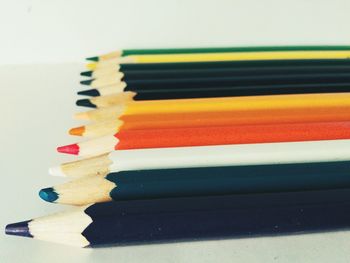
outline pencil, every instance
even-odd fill
[[[57,148],[58,152],[76,155],[85,157],[98,155],[116,150],[153,148],[218,145],[239,144],[244,144],[278,142],[312,141],[323,140],[350,139],[350,121],[343,122],[330,122],[283,124],[269,124],[255,125],[204,127],[167,129],[131,130],[123,130],[114,135],[105,136],[79,143],[63,146]]]
[[[257,60],[274,60],[311,59],[347,59],[350,55],[349,49],[344,51],[288,51],[266,52],[242,52],[220,53],[205,53],[189,54],[145,55],[132,55],[113,59],[106,61],[96,62],[90,63],[86,65],[89,70],[104,69],[112,67],[116,64],[133,63],[163,63],[186,62],[199,62],[222,61],[226,61]]]
[[[340,109],[349,107],[350,103],[350,93],[326,93],[324,94],[300,94],[284,95],[262,96],[229,97],[225,98],[207,98],[185,99],[163,100],[135,101],[128,101],[117,106],[83,112],[75,114],[76,119],[99,121],[101,120],[116,119],[124,116],[133,115],[166,114],[180,114],[216,112],[230,112],[238,114],[249,111],[259,111],[262,113],[266,111],[277,111],[282,109],[299,110],[301,109],[310,110],[317,108],[323,108],[336,107]]]
[[[137,80],[126,82],[122,81],[113,85],[100,86],[102,88],[107,86],[107,90],[113,88],[112,94],[119,93],[125,91],[130,91],[139,94],[140,100],[144,97],[152,99],[151,95],[145,96],[148,94],[155,94],[164,93],[159,98],[171,99],[181,98],[181,93],[187,93],[182,96],[195,96],[196,93],[200,97],[200,93],[203,92],[203,96],[207,96],[211,94],[218,98],[222,94],[228,93],[227,97],[231,93],[235,96],[243,96],[246,94],[263,93],[264,90],[267,94],[283,93],[284,85],[288,85],[290,90],[294,84],[294,90],[298,91],[298,85],[301,85],[300,90],[306,93],[311,89],[307,85],[321,84],[321,88],[311,87],[315,90],[322,90],[322,85],[328,84],[330,86],[334,84],[342,84],[350,82],[350,72],[346,73],[336,73],[302,74],[272,75],[250,76],[218,77],[213,78],[209,77],[181,79],[165,79],[143,80]],[[88,91],[78,92],[79,95],[96,95],[97,91],[93,89]],[[265,90],[278,89],[282,90],[278,92],[268,91]],[[173,98],[172,95],[177,93],[177,95]],[[218,90],[216,95],[214,90]],[[210,94],[206,95],[208,90]],[[345,88],[341,88],[347,91]]]
[[[147,73],[155,72],[154,74],[164,71],[177,71],[200,70],[214,70],[218,68],[223,69],[232,69],[237,68],[242,70],[251,68],[274,67],[278,68],[291,67],[312,67],[333,66],[335,67],[348,66],[350,62],[348,59],[313,59],[311,60],[305,59],[299,60],[265,60],[231,61],[218,61],[206,62],[162,63],[127,64],[114,65],[105,69],[97,69],[93,71],[89,71],[81,72],[81,75],[84,76],[96,78],[103,77],[120,72],[126,75],[129,74],[135,74],[144,72]]]
[[[339,46],[329,45],[323,46],[262,46],[240,47],[195,47],[187,48],[147,49],[127,49],[119,50],[107,53],[103,55],[91,57],[86,58],[86,60],[95,61],[95,62],[107,60],[123,56],[134,55],[157,54],[181,54],[198,53],[235,52],[248,52],[271,51],[301,51],[299,50],[307,51],[311,51],[316,50],[320,51],[339,50],[350,50],[350,46],[343,45]]]
[[[221,195],[250,193],[294,191],[346,188],[350,187],[350,178],[349,174],[350,162],[324,162],[320,163],[308,163],[238,166],[166,169],[127,171],[112,173],[105,176],[92,176],[75,180],[53,187],[43,189],[39,191],[40,198],[48,202],[72,205],[84,205],[102,202],[126,200],[153,199],[177,197]]]
[[[6,225],[6,234],[26,237],[80,247],[90,247],[116,244],[123,245],[144,243],[184,241],[260,236],[265,235],[269,236],[274,235],[319,232],[348,229],[350,225],[350,189],[338,189],[336,190],[327,190],[295,192],[250,194],[242,195],[217,196],[127,201],[100,203],[76,208],[71,211],[62,212],[48,216],[12,224]]]
[[[161,70],[157,71],[151,70],[122,72],[111,72],[103,76],[103,75],[94,79],[83,80],[79,83],[83,85],[89,85],[96,88],[111,85],[118,84],[122,81],[133,84],[133,81],[172,79],[182,79],[205,78],[237,77],[250,76],[250,77],[278,75],[282,75],[321,74],[349,73],[350,67],[348,66],[312,66],[314,67],[306,66],[291,66],[287,67],[259,67],[227,68],[203,69],[172,70]]]
[[[300,142],[278,143],[271,143],[236,145],[208,146],[144,149],[116,151],[106,154],[63,164],[49,169],[49,173],[53,176],[61,176],[71,178],[105,175],[114,172],[138,170],[163,169],[202,167],[210,167],[252,165],[292,163],[322,162],[343,161],[350,161],[350,140],[333,140],[329,141],[316,141]]]
[[[123,116],[118,119],[105,120],[73,128],[69,130],[69,134],[77,136],[82,136],[90,138],[98,137],[106,135],[112,135],[122,130],[155,129],[193,127],[231,126],[232,125],[254,125],[263,124],[317,122],[346,121],[350,120],[350,106],[344,106],[340,105],[328,106],[326,105],[318,107],[294,109],[287,108],[283,109],[261,110],[255,110],[235,112],[210,112],[188,113],[133,115],[129,115]]]
[[[81,72],[81,75],[84,76],[96,78],[101,76],[105,76],[119,71],[125,74],[129,74],[130,72],[153,71],[182,70],[207,70],[219,68],[237,68],[241,69],[245,68],[268,67],[299,67],[334,66],[348,66],[350,63],[350,59],[314,59],[310,60],[306,59],[297,60],[293,59],[291,60],[269,60],[225,61],[200,62],[166,63],[155,63],[133,64],[125,64],[115,65],[106,69],[102,69],[91,71]]]
[[[91,108],[102,108],[120,105],[129,101],[163,100],[182,99],[211,98],[248,96],[269,95],[303,94],[328,93],[342,93],[350,91],[350,74],[349,76],[347,82],[342,82],[343,78],[335,78],[331,80],[325,76],[314,81],[313,79],[302,80],[304,83],[299,84],[297,78],[291,80],[291,82],[295,82],[295,84],[273,84],[249,86],[240,85],[238,86],[235,85],[226,87],[212,87],[194,88],[182,89],[187,85],[185,84],[179,89],[163,89],[149,90],[125,91],[115,92],[109,95],[80,99],[76,100],[76,105]],[[85,93],[97,94],[96,90],[89,90]],[[267,83],[267,78],[263,81],[263,83]],[[210,85],[208,81],[205,85]],[[123,90],[129,90],[127,87]],[[283,83],[282,78],[280,83]],[[341,83],[335,83],[339,81]]]

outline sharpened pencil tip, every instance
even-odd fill
[[[85,130],[85,126],[79,126],[81,127],[76,127],[69,130],[69,134],[71,135],[78,136],[82,136],[84,134]]]
[[[97,66],[97,63],[95,62],[91,63],[89,63],[86,65],[87,69],[91,70],[95,70]]]
[[[78,155],[79,153],[79,146],[76,144],[71,144],[69,145],[57,147],[57,151],[61,153],[71,154],[74,155]]]
[[[39,194],[40,198],[48,202],[54,202],[58,199],[58,195],[54,190],[54,189],[50,187],[51,188],[45,188],[40,190]]]
[[[5,233],[8,235],[20,236],[25,237],[33,237],[30,232],[29,229],[28,224],[30,221],[29,219],[28,221],[24,221],[16,223],[10,224],[8,224],[5,228]]]
[[[80,75],[82,76],[91,77],[93,72],[94,71],[83,71],[85,72],[81,72]]]
[[[80,81],[80,84],[85,85],[91,85],[91,84],[94,80],[95,79],[90,79],[88,80],[84,80]]]
[[[80,106],[92,108],[96,108],[96,105],[92,103],[89,99],[79,99],[81,100],[77,100],[76,103],[77,106]]]
[[[98,62],[99,61],[99,57],[97,56],[93,56],[95,57],[90,57],[86,58],[86,60],[91,61]]]
[[[91,96],[95,97],[100,96],[100,92],[96,89],[89,89],[91,90],[86,90],[77,92],[78,95]]]

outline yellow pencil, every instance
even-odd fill
[[[126,101],[115,106],[84,112],[80,112],[75,115],[76,119],[92,120],[96,121],[112,119],[116,119],[122,116],[133,115],[145,116],[149,114],[161,114],[211,112],[232,112],[232,114],[239,114],[240,112],[255,111],[266,111],[283,109],[286,110],[308,109],[335,107],[341,110],[345,107],[349,107],[350,103],[350,93],[325,93],[323,94],[312,94],[256,96],[238,97],[213,98],[191,99],[158,100],[142,101],[135,101],[127,99]]]
[[[265,60],[298,59],[345,59],[350,58],[350,51],[282,51],[280,52],[243,52],[221,53],[209,53],[187,54],[178,54],[156,55],[133,55],[112,59],[105,61],[91,63],[87,64],[87,68],[91,70],[104,69],[115,66],[116,64],[135,63],[163,63],[186,62],[224,61],[245,60]]]

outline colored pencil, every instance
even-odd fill
[[[172,63],[155,63],[133,64],[125,64],[115,65],[109,68],[91,71],[81,72],[81,75],[95,78],[115,73],[119,71],[125,74],[137,71],[139,72],[144,71],[148,72],[157,71],[156,72],[174,70],[207,70],[219,68],[221,69],[226,68],[238,68],[243,70],[245,68],[278,67],[280,68],[285,67],[307,67],[330,66],[346,66],[350,65],[350,59],[311,59],[313,60],[304,59],[300,60],[273,60],[229,61],[196,62]]]
[[[293,109],[288,108],[272,110],[256,110],[236,112],[215,112],[168,114],[131,115],[123,116],[118,119],[107,120],[97,122],[83,126],[76,127],[69,130],[69,134],[77,136],[82,136],[91,138],[114,134],[122,130],[157,129],[172,128],[195,127],[229,126],[234,125],[249,125],[287,123],[319,122],[346,121],[350,120],[350,106],[346,107],[340,105],[325,107]]]
[[[208,53],[187,54],[147,55],[133,55],[112,59],[105,61],[90,63],[86,65],[89,70],[104,69],[112,67],[116,64],[133,63],[164,63],[187,62],[199,62],[222,61],[260,60],[274,60],[310,59],[349,59],[350,53],[349,49],[344,51],[298,51],[256,52]]]
[[[117,151],[102,155],[72,162],[64,163],[58,166],[49,168],[49,173],[54,176],[60,176],[74,178],[103,175],[114,172],[140,170],[203,167],[209,167],[269,164],[294,163],[321,162],[344,161],[350,161],[350,140],[334,140],[330,141],[292,142],[231,145],[187,147],[152,149],[144,149]]]
[[[334,78],[334,81],[338,81],[342,83],[328,82],[327,77],[316,80],[316,84],[311,83],[314,80],[306,80],[301,84],[274,84],[268,85],[246,86],[214,87],[195,88],[181,89],[175,89],[141,90],[136,92],[130,91],[117,92],[113,94],[77,100],[75,105],[91,108],[103,108],[120,105],[132,101],[159,100],[182,99],[211,98],[248,96],[267,95],[305,94],[326,93],[342,93],[350,91],[350,74],[349,76],[349,82],[342,82],[343,78]],[[293,79],[293,82],[298,82],[298,79]],[[95,90],[87,90],[91,92]],[[306,82],[310,82],[310,83],[304,84]]]
[[[264,235],[273,235],[320,232],[349,229],[350,225],[350,189],[345,189],[332,190],[274,193],[266,193],[242,195],[198,197],[113,202],[94,204],[83,207],[78,207],[70,211],[62,212],[48,216],[12,224],[6,226],[6,234],[20,236],[81,247],[108,245],[116,244],[125,245],[130,244],[200,240],[259,236]]]
[[[124,171],[115,173],[111,173],[105,176],[92,176],[74,180],[57,186],[40,190],[39,194],[42,199],[49,202],[72,205],[84,205],[102,202],[126,200],[152,199],[193,196],[203,196],[237,194],[250,193],[296,191],[330,189],[350,187],[350,178],[349,174],[350,162],[333,162],[261,165],[193,168],[163,169],[151,170]]]
[[[303,75],[331,74],[350,73],[350,66],[316,66],[312,67],[308,66],[291,66],[289,67],[280,67],[236,68],[226,68],[204,69],[174,70],[168,70],[154,71],[150,70],[146,71],[133,71],[125,73],[121,72],[112,72],[103,76],[98,77],[95,79],[82,80],[80,83],[83,85],[89,85],[96,88],[102,87],[110,85],[118,84],[122,81],[126,82],[127,84],[134,85],[133,81],[177,79],[215,78],[240,77],[248,76],[254,78],[261,76],[295,75]]]
[[[63,146],[57,148],[58,152],[82,156],[92,156],[110,152],[114,150],[178,147],[238,144],[244,144],[282,142],[311,141],[323,140],[350,139],[350,121],[336,122],[281,124],[272,124],[233,126],[202,127],[190,128],[163,129],[135,130],[123,130],[114,135],[105,136],[79,143]]]
[[[310,90],[314,89],[318,89],[322,91],[328,89],[332,87],[334,91],[335,90],[345,89],[350,86],[350,82],[336,83],[330,83],[325,83],[301,84],[282,84],[256,85],[252,85],[229,87],[225,87],[217,88],[215,87],[203,88],[200,90],[201,96],[205,96],[209,94],[217,95],[213,92],[220,89],[220,94],[224,94],[228,92],[232,92],[232,89],[239,90],[243,90],[247,93],[249,91],[257,93],[261,90],[265,90],[269,89],[274,90],[286,90],[286,92],[292,89],[306,89]],[[140,97],[144,97],[146,98],[150,96],[154,97],[164,97],[163,93],[164,94],[170,94],[168,93],[176,94],[180,93],[182,97],[190,98],[194,94],[199,94],[198,89],[185,89],[180,90],[157,90],[133,92],[135,95],[135,100],[140,100]],[[78,95],[91,96],[95,97],[120,94],[126,88],[125,83],[120,83],[118,84],[101,87],[97,89],[92,89],[80,91],[79,90]]]
[[[135,92],[138,101],[144,99],[151,100],[154,96],[167,99],[175,99],[189,96],[194,97],[208,96],[213,95],[214,97],[227,96],[241,96],[259,94],[257,95],[281,94],[294,92],[296,93],[300,92],[304,93],[331,90],[336,90],[336,87],[332,89],[332,85],[343,84],[337,89],[348,91],[344,86],[350,82],[350,72],[346,73],[320,74],[280,75],[244,76],[227,77],[180,79],[171,79],[139,80],[131,81],[127,83],[123,81],[113,85],[101,86],[103,92],[115,94],[128,91]],[[79,95],[96,95],[100,93],[98,89],[92,89],[78,92]]]
[[[350,93],[328,93],[326,94],[302,94],[263,96],[230,97],[224,98],[207,98],[185,99],[163,100],[135,101],[129,101],[117,106],[83,112],[76,113],[74,118],[78,119],[98,121],[102,120],[115,119],[125,116],[132,115],[167,114],[180,114],[216,112],[231,112],[238,115],[248,111],[265,112],[277,111],[282,109],[299,110],[303,109],[310,110],[317,108],[324,108],[336,107],[340,109],[350,107]]]
[[[119,50],[107,53],[103,55],[91,57],[86,58],[86,60],[95,61],[95,62],[107,60],[123,56],[134,55],[157,54],[180,54],[201,53],[234,52],[248,52],[271,51],[311,51],[315,50],[319,51],[340,50],[350,50],[350,46],[344,45],[337,46],[331,45],[327,45],[325,46],[262,46],[240,47],[197,47],[187,48],[147,49],[127,49]]]

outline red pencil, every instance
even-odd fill
[[[136,130],[123,130],[114,135],[102,137],[92,140],[75,144],[60,147],[56,148],[59,152],[84,156],[92,156],[117,150],[151,148],[175,147],[194,146],[217,145],[260,143],[306,141],[345,139],[350,139],[350,121],[344,122],[327,122],[284,124],[250,125],[211,127],[182,128],[172,129]]]

